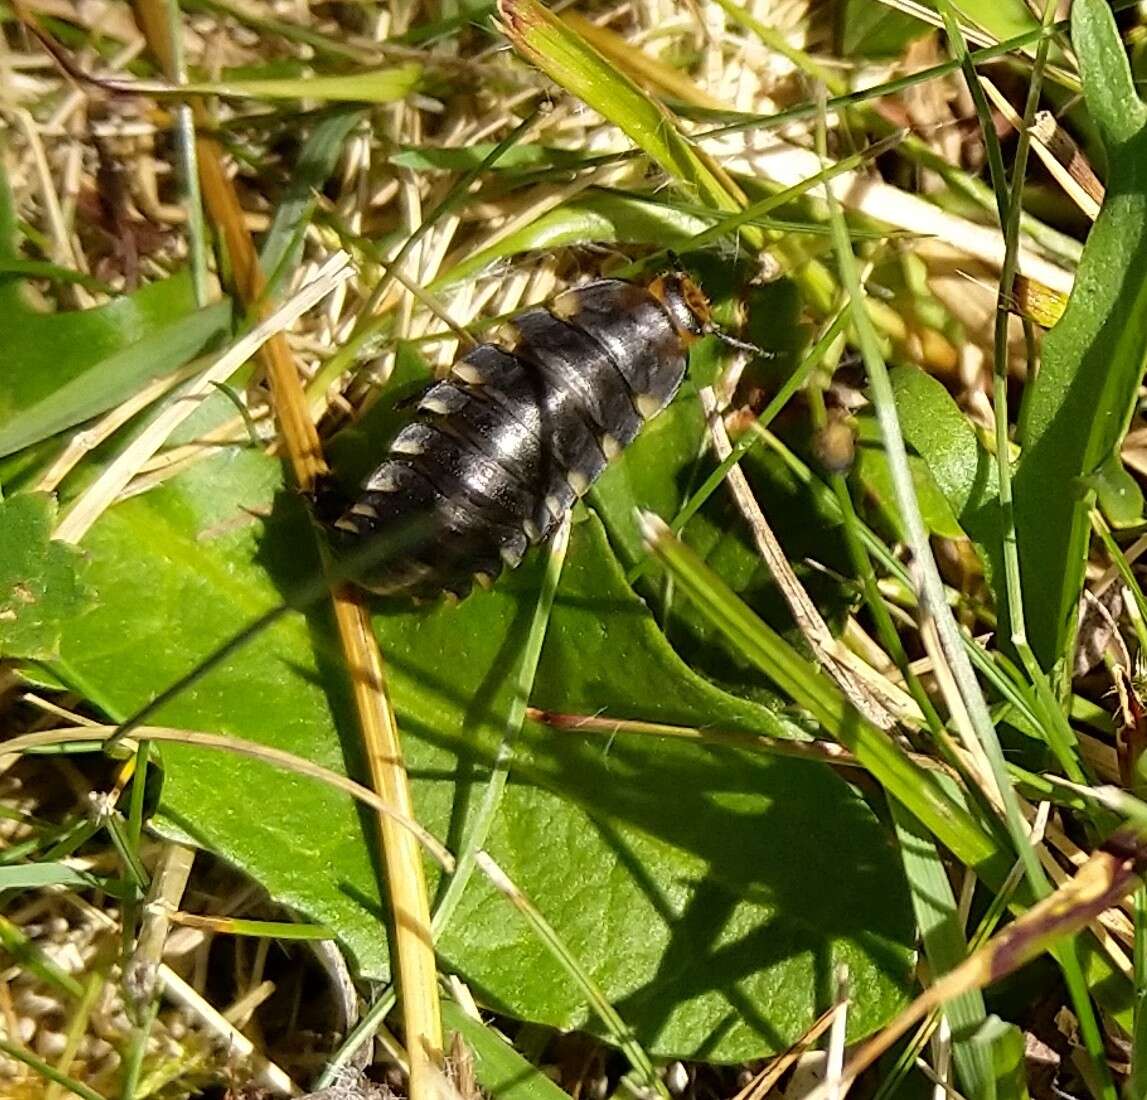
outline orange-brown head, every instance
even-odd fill
[[[668,314],[677,333],[686,346],[713,330],[710,305],[702,290],[684,272],[670,271],[656,277],[648,286],[649,293],[659,301]]]

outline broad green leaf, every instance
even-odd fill
[[[227,327],[230,306],[223,302],[196,312],[191,279],[184,274],[158,281],[95,309],[42,314],[25,301],[21,276],[0,274],[0,456],[10,454],[117,405],[148,380],[179,368],[206,346],[207,342]],[[0,164],[0,262],[18,267],[22,259],[17,250],[15,212],[7,179]]]
[[[344,75],[313,75],[293,77],[234,80],[183,84],[177,95],[213,95],[249,99],[301,99],[321,101],[385,104],[403,99],[417,87],[422,77],[422,66],[411,63],[395,67],[361,71]]]
[[[1028,636],[1042,665],[1049,669],[1064,657],[1082,587],[1089,532],[1087,514],[1094,491],[1088,482],[1119,449],[1147,361],[1147,169],[1147,110],[1137,95],[1115,21],[1104,0],[1079,0],[1072,8],[1072,40],[1078,54],[1087,105],[1106,146],[1108,161],[1107,198],[1089,237],[1064,317],[1045,337],[1040,371],[1026,391],[1020,418],[1022,454],[1015,476],[1015,508]]]
[[[528,725],[488,848],[555,927],[654,1054],[735,1061],[783,1048],[826,1006],[834,964],[846,961],[857,993],[850,1019],[854,1036],[874,1029],[902,1002],[911,959],[912,920],[889,838],[862,801],[831,771],[799,762],[648,739],[594,739]],[[260,454],[238,452],[218,457],[109,512],[86,541],[100,604],[68,629],[59,672],[114,715],[123,716],[190,668],[314,569],[300,507],[280,489],[279,468]],[[368,976],[384,976],[389,969],[368,823],[337,794],[263,765],[185,747],[165,746],[165,821],[244,867],[280,899],[336,931]],[[511,696],[515,661],[532,613],[541,558],[536,555],[494,588],[451,607],[380,609],[377,619],[421,820],[453,845],[480,794]],[[624,582],[595,519],[577,525],[532,698],[542,708],[785,734],[793,728],[770,710],[719,691],[683,665]],[[157,716],[165,724],[225,731],[273,744],[361,775],[343,671],[325,608],[278,623]],[[552,1027],[594,1026],[580,996],[505,901],[475,879],[440,944],[442,956],[491,1006]],[[252,518],[276,503],[266,524]]]
[[[0,446],[0,456],[10,454],[117,405],[144,382],[182,366],[228,325],[229,305],[221,303],[196,312],[190,277],[181,275],[161,280],[95,309],[41,314],[24,301],[22,279],[15,274],[0,276]],[[0,167],[0,261],[18,269],[21,259],[16,249],[14,208],[7,180]]]
[[[82,579],[85,562],[82,554],[70,545],[49,540],[56,513],[55,499],[48,494],[25,492],[0,503],[0,656],[33,659],[47,659],[56,656],[63,626],[81,611],[87,602]]]
[[[875,417],[858,417],[858,433],[856,454],[852,477],[871,498],[898,540],[904,539],[904,529],[896,502],[891,473]],[[937,485],[927,464],[920,457],[909,455],[909,464],[922,517],[929,533],[946,538],[956,538],[964,534],[956,521],[949,503]]]

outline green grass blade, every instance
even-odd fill
[[[362,110],[344,107],[333,110],[319,121],[303,147],[286,189],[280,200],[260,250],[260,267],[269,274],[267,294],[273,296],[275,289],[295,267],[302,253],[303,235],[315,208],[318,193],[336,166],[350,132],[364,116]]]
[[[963,962],[969,952],[948,875],[931,836],[898,801],[892,799],[890,806],[923,946],[933,975],[945,974]],[[987,1019],[981,990],[973,989],[947,1002],[943,1009],[952,1033],[953,1053],[963,1092],[967,1096],[982,1097],[990,1095],[991,1066],[989,1058],[970,1041],[971,1033]]]
[[[508,708],[503,738],[498,748],[482,800],[464,836],[457,854],[457,863],[446,889],[435,907],[431,928],[436,939],[448,925],[472,876],[478,851],[484,847],[498,810],[513,761],[514,745],[521,732],[541,653],[569,542],[570,522],[568,514],[550,545],[548,562],[527,638],[521,652],[514,696]]]
[[[669,1095],[663,1082],[656,1072],[648,1055],[639,1043],[632,1031],[609,1001],[580,961],[545,917],[506,875],[498,865],[485,851],[476,853],[476,863],[494,887],[513,904],[537,936],[581,990],[607,1029],[611,1040],[624,1051],[634,1069],[643,1079],[643,1085],[654,1094],[667,1100]]]
[[[263,78],[181,84],[178,89],[158,89],[148,85],[149,94],[160,96],[216,95],[227,98],[262,100],[310,100],[328,102],[387,104],[403,99],[417,87],[422,77],[422,67],[416,64],[406,64],[399,66],[361,71],[344,75],[318,75],[287,78]]]
[[[675,537],[659,518],[646,514],[641,519],[648,545],[670,572],[682,592],[690,598],[710,623],[790,698],[810,712],[820,725],[846,748],[949,849],[965,863],[1002,879],[1010,863],[992,835],[942,787],[934,775],[917,766],[893,739],[857,714],[832,682],[769,627],[687,546]]]

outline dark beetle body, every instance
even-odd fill
[[[501,343],[480,344],[455,363],[446,379],[431,386],[421,398],[418,417],[395,437],[386,460],[366,480],[358,500],[334,526],[355,540],[408,526],[417,529],[413,547],[398,560],[376,567],[358,580],[363,586],[385,594],[434,595],[444,591],[465,596],[474,580],[489,584],[505,566],[516,567],[530,544],[544,540],[605,467],[673,397],[684,378],[688,344],[709,329],[708,306],[699,290],[683,275],[669,274],[645,287],[621,280],[601,280],[563,293],[546,309],[531,309],[508,320]]]

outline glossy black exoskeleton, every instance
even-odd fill
[[[431,386],[420,399],[417,417],[395,437],[386,458],[367,479],[357,500],[333,525],[351,543],[407,525],[417,526],[419,535],[399,559],[368,570],[357,582],[379,593],[430,596],[446,591],[465,596],[474,581],[490,583],[505,566],[516,567],[530,544],[544,540],[617,454],[671,401],[684,378],[688,345],[710,329],[709,306],[702,293],[685,275],[670,272],[646,286],[609,278],[563,292],[547,307],[520,312],[505,323],[497,343],[480,344],[455,363],[446,379]]]

